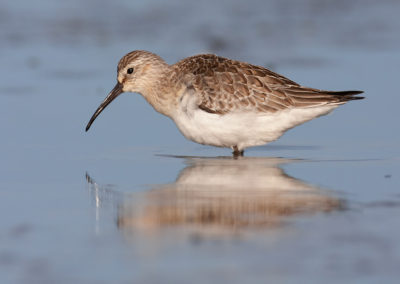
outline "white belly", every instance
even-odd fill
[[[262,145],[275,140],[281,136],[286,130],[317,117],[328,113],[338,106],[336,105],[326,105],[321,107],[289,109],[270,114],[257,112],[239,112],[222,115],[209,113],[197,108],[183,108],[177,111],[172,118],[175,122],[180,130],[186,138],[198,143],[222,147],[230,147],[237,146],[240,151],[248,147]]]

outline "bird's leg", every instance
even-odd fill
[[[232,153],[234,158],[236,158],[240,156],[243,156],[244,152],[244,150],[239,151],[238,147],[236,146],[234,146],[232,147],[233,151]]]

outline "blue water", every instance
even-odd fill
[[[0,59],[2,63],[0,89],[0,217],[0,283],[198,283],[219,282],[242,283],[322,283],[354,282],[371,283],[397,283],[400,276],[399,218],[400,214],[400,135],[398,129],[400,99],[397,86],[400,57],[398,1],[225,1],[221,2],[203,1],[115,1],[111,2],[85,1],[42,1],[0,2]],[[88,133],[83,132],[88,119],[115,83],[117,62],[122,55],[134,49],[145,49],[158,53],[170,63],[199,52],[209,52],[266,66],[306,86],[333,90],[364,89],[366,99],[343,105],[331,114],[291,130],[280,139],[266,146],[247,149],[245,158],[237,160],[230,159],[230,150],[199,145],[186,140],[170,120],[157,113],[137,94],[124,94],[112,103],[95,122]]]

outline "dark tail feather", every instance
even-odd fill
[[[363,91],[355,90],[352,90],[348,91],[325,91],[323,92],[327,94],[336,97],[339,101],[343,101],[358,100],[363,99],[366,97],[359,96],[355,96],[362,93],[363,93]]]
[[[365,97],[355,96],[364,92],[356,90],[344,91],[328,91],[310,88],[294,86],[284,91],[290,98],[294,105],[295,106],[304,107],[308,107],[317,106],[323,104],[342,104],[348,101],[353,100],[359,100]]]

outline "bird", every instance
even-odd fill
[[[182,134],[189,140],[206,145],[231,148],[234,157],[242,156],[246,148],[266,144],[277,139],[290,129],[315,118],[329,113],[340,105],[352,100],[359,100],[365,97],[355,96],[364,92],[356,90],[342,91],[327,91],[303,86],[287,78],[264,67],[211,54],[200,54],[185,58],[173,64],[169,64],[156,54],[148,51],[136,50],[128,53],[120,59],[117,69],[117,83],[93,114],[86,127],[87,132],[94,121],[109,104],[123,92],[139,93],[158,112],[172,119]]]

